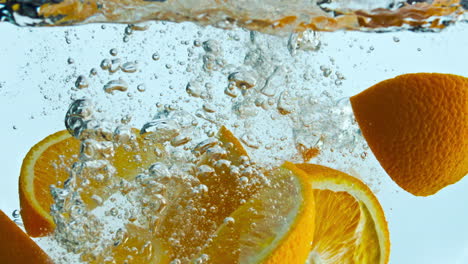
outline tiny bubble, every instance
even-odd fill
[[[20,211],[17,209],[15,209],[12,213],[13,218],[19,218],[20,216]]]
[[[155,62],[156,61],[160,59],[160,57],[158,53],[156,51],[154,54],[153,52],[152,58]]]
[[[116,48],[113,48],[109,51],[110,55],[115,56],[119,53],[118,52]]]
[[[137,90],[140,92],[144,92],[146,89],[146,88],[145,84],[140,84],[137,86]]]

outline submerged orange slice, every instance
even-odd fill
[[[53,203],[53,199],[49,188],[53,184],[59,187],[63,187],[63,182],[69,178],[72,165],[78,160],[78,156],[80,152],[80,141],[71,136],[68,132],[64,130],[53,134],[45,138],[30,149],[23,161],[19,182],[19,189],[21,213],[25,228],[28,234],[33,237],[43,236],[48,234],[54,230],[54,223],[50,212],[50,208]],[[162,147],[149,141],[144,141],[139,135],[137,130],[132,130],[135,144],[127,146],[119,145],[115,148],[114,155],[108,159],[111,164],[116,168],[116,177],[129,178],[134,177],[159,158],[154,150],[163,148]],[[80,195],[84,202],[91,208],[97,205],[90,197],[94,194],[98,194],[106,198],[102,187],[92,184]]]
[[[43,236],[53,231],[54,227],[52,216],[50,214],[50,207],[53,203],[53,199],[51,195],[49,185],[54,184],[62,183],[68,178],[71,165],[78,160],[80,141],[74,138],[66,131],[61,131],[47,137],[30,149],[23,161],[19,182],[19,192],[20,198],[21,214],[25,229],[29,235],[34,237]]]
[[[268,177],[271,182],[269,186],[262,189],[246,203],[242,205],[227,218],[214,235],[198,257],[208,263],[270,263],[304,263],[308,257],[315,230],[315,204],[313,196],[312,186],[307,174],[295,167],[292,163],[286,162],[283,167],[269,172]]]
[[[388,263],[390,245],[387,224],[381,207],[376,198],[365,184],[346,174],[319,165],[285,163],[282,167],[275,169],[262,169],[252,163],[241,143],[228,129],[222,127],[215,139],[209,140],[194,149],[199,157],[193,169],[194,178],[186,182],[176,182],[167,206],[153,226],[140,227],[136,224],[127,224],[120,242],[103,249],[106,254],[92,253],[81,258],[88,263],[102,263],[111,259],[118,261],[134,261],[141,263],[250,263],[365,263]],[[40,158],[53,157],[49,153],[69,153],[61,148],[73,142],[78,143],[65,132],[58,132],[36,145],[25,160],[24,170],[45,164]],[[148,146],[137,138],[139,150],[116,150],[113,159],[118,176],[129,179],[140,169],[145,169],[157,158],[152,156],[143,157],[144,162],[138,164],[132,161],[133,155],[140,154]],[[26,216],[39,212],[48,217],[48,211],[43,207],[34,194],[48,188],[49,182],[27,188],[28,180],[40,179],[48,174],[33,170],[22,172],[23,196],[40,205],[24,210]],[[74,154],[61,154],[72,158]],[[100,192],[97,185],[95,191]]]
[[[316,215],[315,232],[308,263],[325,263],[366,263],[381,264],[388,263],[390,251],[390,241],[388,227],[383,210],[379,202],[368,186],[356,178],[339,171],[323,166],[311,164],[295,164],[300,169],[307,173],[312,184],[316,205]]]

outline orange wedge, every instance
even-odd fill
[[[51,195],[49,185],[54,184],[62,183],[69,177],[69,170],[72,164],[77,161],[80,147],[80,141],[74,138],[65,130],[51,135],[47,137],[30,149],[23,161],[19,182],[19,191],[21,210],[21,214],[25,229],[29,235],[34,237],[43,236],[51,232],[54,228],[53,220],[49,212],[50,207],[53,203],[53,199]]]
[[[309,164],[296,164],[297,168],[307,173],[312,183],[316,206],[315,236],[314,236],[308,263],[322,264],[347,263],[362,263],[383,264],[388,263],[390,251],[390,241],[388,227],[382,207],[373,193],[365,184],[358,179],[344,173],[324,166]]]
[[[369,146],[381,165],[394,181],[401,187],[414,195],[423,196],[432,195],[448,185],[455,183],[465,176],[468,172],[468,78],[455,75],[431,73],[415,73],[402,75],[379,83],[351,98],[351,103],[356,119]]]
[[[4,212],[0,210],[0,263],[11,264],[52,264],[53,262],[41,248],[17,226]]]
[[[268,173],[270,185],[262,189],[246,203],[242,205],[230,215],[218,229],[209,242],[195,260],[205,263],[267,263],[271,264],[290,263],[305,263],[309,254],[315,228],[315,204],[313,196],[312,186],[307,174],[295,167],[292,163],[286,162],[283,167],[272,171]]]
[[[33,237],[43,236],[48,234],[54,230],[54,223],[50,213],[50,208],[53,202],[53,199],[50,192],[50,185],[54,184],[58,187],[62,187],[65,180],[69,177],[70,169],[73,163],[77,161],[80,150],[80,141],[72,137],[68,132],[64,130],[51,135],[42,140],[30,149],[23,161],[19,182],[19,190],[21,210],[21,214],[25,228],[28,234]],[[130,178],[135,176],[159,158],[153,149],[158,148],[163,148],[148,141],[144,141],[139,135],[137,129],[132,131],[136,144],[127,146],[119,145],[115,148],[114,156],[109,158],[110,163],[116,168],[116,176],[126,178]],[[83,201],[91,208],[97,205],[91,198],[92,193],[102,195],[105,199],[105,194],[101,187],[91,184],[87,190],[81,194]]]
[[[195,182],[196,186],[189,186],[179,185],[177,191],[172,188],[172,192],[178,192],[174,199],[168,206],[162,217],[161,224],[156,232],[157,240],[164,244],[166,249],[170,249],[169,255],[171,259],[177,259],[183,262],[190,261],[192,255],[196,254],[205,243],[209,236],[215,232],[217,227],[223,223],[224,219],[237,209],[240,205],[252,196],[258,188],[257,176],[251,175],[245,178],[248,182],[241,182],[242,172],[238,168],[242,163],[244,167],[249,167],[250,158],[240,142],[224,125],[219,131],[216,138],[205,141],[196,146],[194,150],[200,156],[195,169],[195,174],[197,178]],[[236,173],[233,173],[233,168],[238,169]]]

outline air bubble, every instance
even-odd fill
[[[96,68],[92,68],[90,71],[90,75],[93,76],[97,75],[98,73],[97,69]]]
[[[171,174],[168,167],[163,163],[162,162],[158,162],[151,165],[148,170],[151,176],[161,178],[170,178],[171,176]]]
[[[121,67],[121,59],[114,59],[110,61],[112,62],[111,63],[109,68],[108,69],[110,73],[114,73],[118,71]]]
[[[276,94],[279,89],[279,87],[284,85],[285,81],[284,78],[285,72],[283,68],[281,67],[277,67],[273,72],[267,79],[265,83],[265,84],[261,90],[261,93],[267,96],[272,97]]]
[[[87,78],[83,75],[80,75],[77,79],[75,83],[75,87],[79,89],[83,89],[88,87],[89,85]]]
[[[146,91],[146,85],[144,84],[140,84],[137,86],[137,90],[140,92],[142,92]]]
[[[180,128],[179,124],[175,121],[171,119],[157,119],[159,120],[154,120],[147,123],[141,128],[140,134],[146,139],[150,139],[154,140],[158,142],[162,142],[169,141],[175,137],[180,134]]]
[[[209,259],[209,256],[206,254],[201,254],[200,257],[196,258],[195,260],[195,264],[204,264],[208,263]]]
[[[290,114],[294,112],[294,106],[293,101],[288,92],[289,91],[283,91],[279,97],[278,101],[277,108],[280,114],[285,115],[286,115]]]
[[[252,148],[257,149],[261,146],[260,145],[258,141],[252,134],[248,133],[246,133],[241,137],[241,141],[246,145]]]
[[[158,61],[160,58],[160,56],[158,52],[154,52],[156,53],[153,53],[152,58],[154,61]]]
[[[137,71],[138,70],[137,63],[133,62],[128,62],[124,63],[121,67],[121,70],[124,72],[129,73],[133,73]]]
[[[119,53],[118,52],[116,48],[113,48],[109,51],[110,55],[115,56]]]
[[[133,34],[133,29],[131,25],[127,25],[127,26],[124,31],[125,31],[126,36],[127,35],[129,35]]]
[[[93,194],[91,197],[91,198],[97,205],[101,205],[103,204],[103,200],[99,195]]]
[[[208,187],[206,185],[202,184],[201,184],[197,186],[192,190],[194,194],[197,194],[201,196],[206,196],[208,192]]]
[[[70,106],[67,112],[65,119],[65,125],[70,134],[79,139],[80,134],[88,127],[88,123],[92,120],[93,104],[88,100],[84,99],[80,99],[73,102]]]
[[[235,219],[232,217],[226,217],[223,221],[224,224],[229,225],[233,225],[235,223]]]
[[[213,168],[207,165],[202,165],[197,168],[197,176],[200,177],[204,178],[211,177],[214,175],[215,171]]]
[[[171,140],[171,145],[175,147],[177,147],[186,144],[191,141],[191,138],[189,136],[185,135],[179,135],[175,137]]]
[[[211,113],[217,112],[216,111],[216,110],[215,106],[209,103],[205,103],[203,106],[203,108],[206,112]]]
[[[207,52],[213,53],[215,54],[219,54],[221,51],[221,47],[217,41],[215,40],[208,40],[204,42],[203,43],[203,49]]]
[[[119,212],[118,213],[118,209],[114,207],[115,208],[111,208],[110,210],[110,214],[113,216],[117,216]]]
[[[12,217],[14,218],[18,218],[22,215],[20,215],[20,210],[16,209],[12,212]]]
[[[196,82],[189,82],[186,86],[186,92],[191,96],[196,97],[200,97],[200,96],[203,91],[200,84]]]
[[[210,138],[203,141],[196,145],[193,151],[200,154],[201,155],[205,153],[209,148],[213,147],[218,144],[218,141],[216,139]]]
[[[151,22],[141,22],[143,23],[133,24],[129,25],[130,28],[135,31],[144,31],[148,30],[151,24],[149,23]]]
[[[116,91],[124,92],[128,90],[128,86],[126,82],[122,79],[118,79],[116,80],[112,80],[103,86],[104,91],[107,93],[113,94],[115,90]]]
[[[100,65],[101,69],[106,70],[108,70],[109,69],[111,65],[111,61],[109,59],[106,59],[102,60]]]
[[[257,85],[257,78],[255,73],[254,72],[246,71],[240,71],[238,72],[231,73],[228,77],[228,81],[236,83],[234,84],[239,88],[245,89],[249,89]]]
[[[242,185],[247,185],[249,181],[249,179],[247,177],[243,176],[239,178],[239,183]]]

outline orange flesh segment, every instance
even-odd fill
[[[50,192],[50,185],[54,184],[58,187],[63,187],[63,182],[70,177],[70,169],[74,163],[78,161],[81,142],[64,130],[50,135],[32,147],[23,161],[19,183],[19,190],[21,210],[21,214],[27,233],[33,237],[44,236],[51,233],[56,228],[50,213],[50,208],[53,203],[53,199]],[[131,179],[144,170],[159,159],[155,150],[164,154],[161,145],[146,141],[140,136],[138,129],[131,129],[133,140],[128,146],[118,145],[114,150],[114,156],[107,159],[116,169],[116,176],[125,179]],[[96,202],[90,197],[94,194],[99,195],[104,201],[111,193],[103,187],[101,183],[93,181],[82,191],[81,197],[89,210],[97,206]]]
[[[11,264],[53,264],[52,260],[47,255],[39,246],[16,225],[4,212],[0,210],[0,263]]]
[[[315,215],[313,194],[310,181],[306,180],[308,176],[296,168],[293,164],[286,162],[282,168],[269,173],[268,178],[272,180],[272,185],[261,190],[247,203],[241,206],[230,215],[235,222],[222,224],[210,243],[203,249],[202,253],[208,256],[207,263],[266,263],[270,264],[291,263],[304,263],[310,251],[310,244],[314,236]]]
[[[77,154],[79,153],[80,141],[70,136],[67,131],[61,131],[49,136],[31,148],[23,162],[19,183],[19,189],[21,212],[22,219],[26,230],[29,235],[33,237],[43,236],[53,231],[55,225],[49,213],[53,200],[50,190],[50,184],[62,183],[57,187],[62,187],[64,181],[69,177],[69,169],[73,163],[77,161]]]
[[[358,226],[361,214],[360,213],[359,204],[355,198],[346,192],[335,192],[328,190],[314,190],[314,196],[316,200],[316,231],[312,248],[312,252],[318,254],[325,263],[343,263],[351,259],[354,253],[357,238],[355,232]]]
[[[175,238],[178,242],[166,247],[171,248],[172,258],[183,259],[189,260],[200,248],[226,217],[239,207],[242,199],[248,199],[256,190],[254,187],[250,188],[240,189],[238,178],[230,173],[229,166],[216,166],[206,153],[201,157],[201,161],[198,165],[207,165],[214,169],[214,173],[209,176],[199,178],[201,184],[205,185],[208,191],[205,195],[199,196],[194,196],[190,191],[185,189],[190,187],[181,187],[180,191],[180,197],[169,207],[165,213],[157,234],[159,241],[167,241],[169,237]],[[219,129],[217,137],[221,146],[226,152],[225,160],[229,161],[233,165],[239,166],[241,156],[249,157],[247,153],[238,139],[224,126]]]
[[[390,254],[390,237],[387,223],[383,209],[377,198],[366,184],[358,179],[340,171],[320,165],[303,163],[295,166],[309,175],[310,179],[313,183],[314,193],[316,195],[317,213],[316,217],[317,227],[314,243],[311,259],[317,258],[323,261],[325,257],[332,259],[331,263],[377,263],[384,264],[389,262]],[[357,209],[355,213],[347,209]],[[352,231],[354,238],[350,240]],[[356,226],[356,216],[359,224]]]

